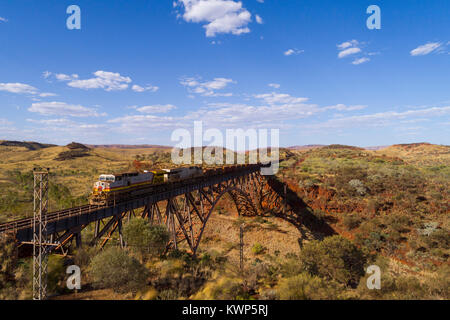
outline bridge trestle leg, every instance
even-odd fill
[[[119,219],[118,222],[118,226],[117,224],[119,236],[120,247],[123,248],[124,248],[126,244],[125,243],[122,232],[122,219]],[[129,212],[128,215],[128,219],[130,218],[131,212]]]

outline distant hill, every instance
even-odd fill
[[[288,147],[287,149],[292,150],[307,150],[321,148],[327,147],[330,145],[311,144],[313,145],[300,145]],[[374,151],[383,149],[389,147],[388,145],[383,145],[385,146],[376,146],[364,147],[362,148],[366,150],[370,150]],[[331,145],[333,148],[340,145]],[[346,147],[348,146],[344,146],[342,147]]]
[[[90,156],[90,148],[82,144],[74,142],[72,142],[65,147],[69,149],[70,150],[66,151],[60,152],[55,159],[57,161],[62,161],[71,160],[77,158],[87,157]]]
[[[401,158],[405,160],[410,163],[426,165],[448,165],[450,162],[450,146],[442,145],[438,145],[427,143],[413,143],[409,144],[398,144],[390,146],[381,150],[375,151],[388,156]]]
[[[442,145],[437,145],[424,142],[422,143],[400,144],[391,145],[385,149],[385,151],[398,152],[402,152],[406,154],[446,154],[450,153],[450,146]]]
[[[11,141],[3,140],[1,141],[0,142],[0,146],[7,146],[24,147],[28,149],[29,150],[37,150],[56,146],[57,145],[49,144],[42,144],[37,142],[27,141]]]
[[[421,143],[400,144],[395,144],[390,147],[396,148],[400,148],[406,150],[419,149],[417,148],[423,147],[436,146],[438,145],[433,145],[429,143],[425,142],[421,142]]]
[[[287,149],[292,150],[306,150],[320,148],[327,146],[325,145],[316,145],[312,144],[314,145],[300,145],[288,147]]]
[[[376,146],[364,147],[364,149],[369,150],[375,151],[384,149],[390,146],[386,145],[384,146]]]
[[[66,146],[66,147],[72,150],[74,150],[79,149],[88,151],[90,149],[85,145],[80,143],[74,142],[71,143]]]
[[[169,149],[173,148],[171,146],[155,145],[144,144],[140,145],[134,145],[118,144],[98,145],[92,145],[86,144],[87,147],[94,148],[108,148],[127,149],[146,149],[150,148],[165,149]]]
[[[343,149],[360,150],[364,150],[364,148],[357,147],[353,146],[337,144],[330,144],[332,145],[324,146],[325,149]]]

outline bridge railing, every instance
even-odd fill
[[[227,176],[231,174],[241,172],[244,174],[251,173],[259,170],[262,165],[257,165],[255,166],[251,166],[235,167],[235,170],[227,172],[220,172],[177,182],[170,185],[164,184],[159,186],[161,190],[152,188],[147,195],[145,194],[133,197],[137,199],[146,197],[150,194],[161,192],[167,192],[170,188],[174,189],[188,185],[198,183],[212,178],[216,176]],[[71,217],[72,216],[85,214],[103,208],[107,208],[111,206],[82,205],[77,207],[70,208],[48,213],[45,216],[48,222],[52,222]],[[19,230],[24,229],[33,228],[33,218],[31,217],[12,221],[0,224],[0,233],[11,232],[16,232]],[[133,200],[133,198],[122,201],[124,202]]]

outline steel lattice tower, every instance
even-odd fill
[[[46,229],[47,225],[46,216],[48,209],[48,174],[49,174],[48,170],[34,170],[34,209],[33,232],[33,300],[42,300],[46,299],[47,289],[47,276],[48,254],[48,246],[49,244]]]

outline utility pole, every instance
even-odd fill
[[[34,183],[33,187],[34,193],[34,209],[33,232],[33,300],[42,300],[46,299],[47,291],[47,279],[48,251],[49,242],[46,228],[47,226],[47,219],[46,215],[48,210],[48,181],[49,169],[45,170],[40,170],[34,169]]]
[[[283,213],[284,217],[286,215],[287,199],[287,188],[285,176],[284,171],[283,174],[283,196],[284,194],[283,201]]]
[[[240,269],[242,273],[244,266],[244,255],[243,251],[244,247],[243,237],[244,233],[244,226],[242,223],[240,226]]]

